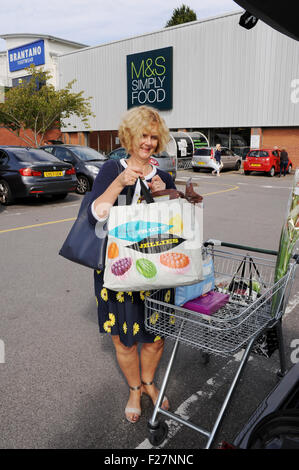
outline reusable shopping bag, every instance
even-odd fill
[[[108,237],[104,277],[104,287],[117,291],[135,291],[168,288],[196,283],[202,279],[202,206],[189,203],[186,199],[179,198],[165,201],[111,208],[108,223]]]

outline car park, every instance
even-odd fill
[[[244,162],[244,171],[245,175],[248,175],[252,172],[262,172],[267,174],[268,176],[273,177],[276,173],[280,172],[280,150],[270,149],[255,149],[248,152],[248,153]],[[287,172],[291,174],[292,168],[292,162],[289,160],[287,168]]]
[[[160,169],[167,172],[172,176],[174,181],[176,177],[176,165],[175,158],[169,155],[166,151],[163,151],[158,154],[150,156],[150,163]],[[126,151],[124,147],[120,147],[108,153],[107,158],[112,159],[119,160],[123,158],[128,158],[129,156]]]
[[[217,169],[217,165],[216,161],[214,157],[216,149],[216,147],[206,147],[195,150],[191,163],[194,172],[199,171],[202,169],[215,170]],[[232,169],[239,170],[241,166],[242,160],[240,156],[236,154],[231,150],[225,147],[221,147],[221,160],[223,164],[223,169]]]
[[[75,191],[77,186],[77,180],[74,168],[68,163],[62,162],[52,155],[40,149],[12,146],[0,146],[0,203],[5,205],[11,204],[16,198],[21,198],[31,196],[52,195],[57,199],[62,199],[66,197],[68,192]]]
[[[41,148],[54,155],[60,160],[66,162],[71,163],[75,169],[78,182],[78,184],[76,192],[82,195],[91,190],[94,181],[102,165],[108,159],[105,155],[87,146],[64,144],[60,144],[56,145],[50,145],[42,146]]]

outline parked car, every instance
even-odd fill
[[[50,145],[42,146],[41,148],[54,155],[60,160],[66,162],[71,163],[75,169],[77,178],[78,180],[77,193],[82,195],[91,190],[94,181],[102,165],[108,159],[105,155],[88,146],[84,146],[68,144],[59,144],[57,145]]]
[[[191,163],[192,165],[193,171],[199,171],[202,169],[207,169],[214,170],[218,167],[216,161],[214,157],[216,149],[216,147],[206,147],[199,149],[195,150]],[[236,154],[231,150],[225,147],[221,147],[221,158],[223,165],[223,169],[233,169],[238,170],[240,169],[242,160],[240,156]]]
[[[68,163],[62,162],[54,156],[40,149],[12,146],[0,146],[0,202],[5,205],[11,204],[15,198],[21,197],[45,195],[52,195],[58,199],[62,199],[67,196],[68,192],[76,190],[77,184],[77,180],[74,168]]]
[[[276,173],[280,172],[280,150],[266,149],[256,149],[250,151],[247,155],[246,159],[244,162],[244,171],[245,175],[249,175],[252,171],[257,172],[264,172],[272,178]],[[288,173],[291,173],[292,169],[292,163],[289,159],[287,170]]]
[[[158,168],[167,172],[171,175],[174,181],[176,177],[176,165],[175,158],[170,156],[166,151],[164,151],[150,157],[150,163]],[[114,159],[119,160],[123,158],[127,158],[130,156],[126,152],[125,148],[120,147],[110,152],[107,156],[110,159]]]

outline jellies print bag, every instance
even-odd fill
[[[135,291],[167,288],[191,284],[202,280],[202,205],[191,204],[186,200],[180,198],[166,201],[119,207],[115,206],[111,208],[108,223],[108,237],[104,278],[104,287],[118,291]]]

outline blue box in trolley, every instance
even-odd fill
[[[213,258],[216,290],[230,293],[230,301],[213,315],[209,316],[180,307],[166,303],[159,290],[152,293],[145,301],[145,326],[147,330],[164,337],[174,340],[174,345],[153,414],[148,424],[149,432],[149,439],[152,445],[160,445],[166,437],[168,432],[166,423],[157,419],[158,412],[206,436],[208,440],[205,448],[211,448],[227,407],[236,388],[254,345],[263,333],[269,329],[274,328],[277,332],[281,377],[286,373],[286,364],[283,341],[281,319],[285,311],[293,281],[298,258],[292,259],[287,274],[276,283],[274,280],[277,252],[212,240],[204,244],[203,256],[210,254]],[[167,385],[169,376],[173,366],[176,353],[180,343],[199,349],[205,360],[212,354],[225,357],[231,356],[244,349],[238,370],[237,370],[212,430],[208,431],[160,407]]]

